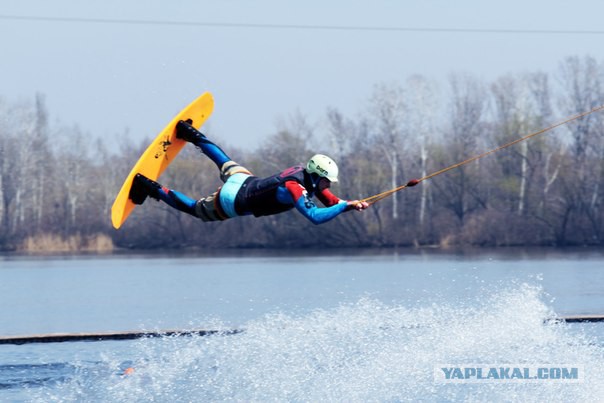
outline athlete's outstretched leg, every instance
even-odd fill
[[[196,201],[179,192],[174,191],[164,187],[158,183],[140,174],[136,174],[134,178],[130,193],[130,198],[134,204],[143,204],[147,196],[148,196],[154,199],[163,201],[172,207],[192,215],[195,215],[195,205]]]
[[[171,190],[148,178],[138,173],[134,178],[130,193],[130,198],[134,204],[143,204],[147,196],[157,200],[161,200],[174,208],[203,220],[204,221],[214,221],[223,220],[227,218],[218,205],[217,192],[205,198],[199,200],[195,200],[177,191]]]
[[[223,150],[195,128],[188,122],[183,121],[179,121],[176,126],[177,137],[194,144],[216,164],[220,171],[222,181],[225,183],[228,177],[236,173],[243,173],[251,175],[251,174],[248,170],[232,160]]]
[[[189,142],[200,148],[202,152],[208,156],[219,168],[225,163],[231,160],[221,148],[212,142],[203,134],[186,121],[179,121],[176,126],[177,137]]]

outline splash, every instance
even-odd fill
[[[604,395],[604,347],[572,326],[543,321],[554,315],[544,302],[541,288],[521,284],[489,294],[463,306],[436,303],[412,308],[386,304],[370,297],[330,310],[320,310],[301,316],[271,314],[246,324],[244,332],[236,335],[186,338],[149,339],[134,343],[137,359],[125,364],[116,357],[106,356],[102,364],[112,371],[82,372],[59,388],[43,391],[40,400],[169,401],[386,401],[448,400],[485,401],[595,401]],[[460,364],[481,363],[525,364],[563,363],[581,365],[585,372],[584,383],[543,383],[440,384],[433,381],[434,367],[441,363]],[[125,376],[123,367],[135,368]]]

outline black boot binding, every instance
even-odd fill
[[[160,184],[140,174],[136,174],[133,180],[132,186],[129,194],[129,198],[131,199],[134,204],[139,205],[143,204],[147,197],[149,196],[159,201],[159,192],[161,188]]]
[[[178,138],[194,144],[198,144],[202,142],[205,138],[205,136],[190,124],[193,122],[190,119],[186,121],[181,120],[177,123],[176,128],[176,137]]]

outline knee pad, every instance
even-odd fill
[[[195,215],[203,221],[205,222],[212,221],[220,221],[224,220],[228,218],[222,211],[219,205],[218,191],[207,197],[198,200],[195,205]]]
[[[229,177],[237,173],[242,173],[252,175],[246,168],[240,165],[234,161],[231,160],[226,162],[221,166],[220,171],[220,177],[223,182],[226,182]]]

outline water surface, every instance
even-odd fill
[[[4,258],[0,263],[0,335],[43,333],[205,328],[245,330],[240,335],[91,343],[63,343],[0,347],[0,400],[148,401],[205,400],[399,401],[423,399],[434,401],[469,399],[505,400],[514,395],[525,401],[594,400],[604,394],[604,333],[601,325],[554,325],[543,320],[563,314],[604,313],[604,258],[600,252],[477,253],[449,254],[426,252],[379,253],[358,251],[335,256],[323,254],[239,257],[176,256],[125,256],[60,258]],[[586,378],[581,384],[535,384],[444,385],[433,382],[434,365],[447,362],[532,363],[583,364]],[[136,368],[132,375],[122,375],[128,366]]]

